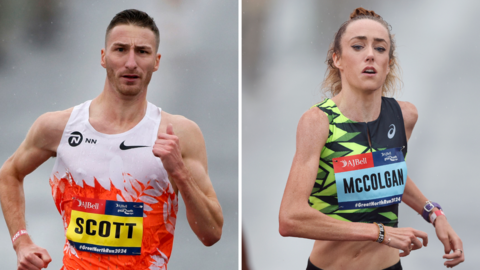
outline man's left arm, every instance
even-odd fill
[[[219,203],[208,174],[207,155],[203,136],[198,126],[193,122],[187,119],[183,119],[175,124],[178,135],[174,133],[172,124],[168,124],[166,133],[160,133],[153,149],[153,153],[160,158],[168,174],[181,194],[186,206],[187,219],[191,228],[204,245],[210,246],[216,243],[220,238],[222,233],[223,219],[222,209]]]

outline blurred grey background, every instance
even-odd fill
[[[185,216],[185,207],[181,198],[173,250],[168,269],[236,269],[238,264],[238,1],[206,0],[118,1],[0,0],[0,160],[2,164],[16,149],[37,117],[48,111],[63,110],[95,97],[102,91],[106,74],[100,63],[100,51],[103,47],[106,27],[115,14],[125,9],[134,8],[145,11],[154,18],[161,33],[160,52],[162,56],[159,69],[153,76],[148,92],[148,100],[170,113],[183,115],[197,123],[203,131],[209,157],[209,172],[223,210],[225,220],[222,239],[212,247],[204,247],[191,230]],[[48,180],[53,164],[52,158],[25,179],[25,187],[27,228],[35,243],[47,249],[54,260],[47,269],[60,269],[63,252],[64,236],[62,222],[53,202]],[[7,228],[2,215],[0,219],[0,269],[16,269],[16,256],[11,244]]]
[[[480,132],[477,120],[480,112],[478,82],[480,55],[480,38],[478,13],[480,1],[379,1],[257,0],[242,0],[243,63],[242,130],[242,222],[251,268],[255,270],[280,269],[305,269],[314,241],[295,238],[282,238],[278,232],[278,211],[295,150],[295,134],[299,118],[310,107],[323,99],[320,89],[326,69],[325,60],[329,44],[333,41],[334,34],[354,9],[360,6],[376,11],[390,24],[397,43],[397,52],[403,72],[404,87],[397,99],[412,102],[418,108],[419,118],[409,144],[408,164],[410,176],[428,198],[441,204],[451,225],[463,240],[466,260],[454,269],[477,269],[480,262],[480,237],[478,231],[479,218],[475,211],[474,201],[480,187],[478,176],[479,148],[476,138]],[[433,227],[403,203],[400,208],[400,227],[411,227],[427,232],[429,236],[429,246],[413,252],[401,261],[405,270],[444,269],[443,246],[436,236]]]

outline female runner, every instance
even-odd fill
[[[308,262],[307,270],[332,269],[402,269],[399,258],[409,255],[411,251],[428,245],[427,233],[410,228],[398,228],[398,202],[403,201],[435,226],[436,234],[445,247],[444,266],[453,267],[464,261],[462,241],[448,223],[439,204],[429,201],[408,176],[404,158],[407,153],[407,142],[411,135],[418,116],[415,105],[384,96],[392,93],[399,80],[397,76],[398,66],[395,56],[395,44],[390,33],[388,23],[373,11],[357,8],[339,29],[332,44],[327,57],[328,71],[323,87],[331,92],[333,97],[313,106],[300,119],[297,130],[297,146],[281,205],[279,218],[281,235],[307,238],[316,240]]]

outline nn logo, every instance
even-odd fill
[[[93,139],[86,138],[85,142],[88,143],[92,144],[96,144],[97,140]]]
[[[81,133],[77,131],[73,132],[72,131],[70,138],[69,136],[68,142],[70,146],[75,147],[81,144],[83,137]]]
[[[68,138],[68,142],[70,146],[75,147],[81,144],[83,140],[83,136],[80,132],[76,131],[74,132],[72,132],[70,137]],[[85,143],[96,144],[97,140],[95,139],[93,139],[85,138]]]

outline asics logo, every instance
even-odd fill
[[[394,137],[396,129],[394,124],[392,124],[389,126],[390,128],[387,135],[389,139],[392,139]]]

